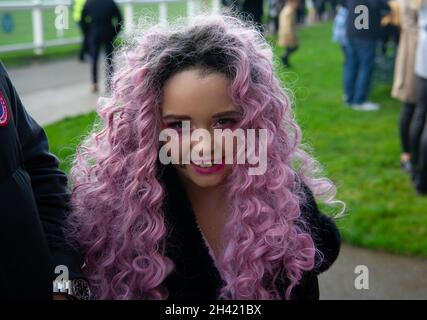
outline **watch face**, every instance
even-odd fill
[[[86,281],[82,279],[76,279],[72,281],[72,290],[73,294],[77,299],[82,300],[89,300],[90,298],[90,290],[88,285]]]

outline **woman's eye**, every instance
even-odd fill
[[[182,121],[178,121],[176,122],[172,122],[167,124],[167,127],[174,129],[181,130],[183,128],[183,124]]]
[[[229,118],[224,118],[216,121],[215,126],[216,127],[230,127],[236,124],[237,121],[235,119]]]

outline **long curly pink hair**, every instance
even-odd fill
[[[133,41],[119,51],[115,60],[119,66],[113,80],[113,94],[98,110],[104,126],[87,137],[77,151],[71,174],[73,186],[72,195],[73,210],[69,217],[68,231],[85,255],[85,271],[96,299],[165,299],[169,294],[162,284],[175,265],[164,253],[167,233],[163,208],[165,193],[164,187],[158,176],[158,158],[162,92],[165,81],[173,74],[190,67],[196,67],[211,72],[221,72],[230,79],[232,100],[242,113],[241,128],[268,128],[268,166],[266,174],[249,176],[247,165],[235,165],[227,181],[229,210],[224,232],[226,248],[218,263],[225,284],[217,297],[224,299],[271,299],[290,298],[292,289],[297,285],[304,272],[313,269],[317,252],[309,232],[301,218],[301,205],[305,201],[302,182],[308,185],[317,197],[327,203],[335,202],[335,187],[328,179],[319,177],[319,165],[301,148],[301,132],[295,121],[289,100],[274,72],[272,49],[256,28],[231,14],[194,17],[188,25],[175,28],[154,26],[134,37]],[[279,292],[275,283],[284,273],[290,282],[285,292]]]

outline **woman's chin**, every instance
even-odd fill
[[[222,179],[206,178],[208,179],[191,179],[193,183],[194,184],[201,188],[210,188],[219,186],[222,182]]]

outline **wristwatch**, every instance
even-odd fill
[[[91,292],[87,281],[83,279],[72,279],[74,280],[69,280],[69,283],[68,294],[72,299],[79,300],[90,300],[91,296]]]

